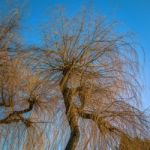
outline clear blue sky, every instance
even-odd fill
[[[144,65],[143,82],[144,86],[143,91],[143,98],[144,106],[145,108],[149,106],[150,106],[150,0],[31,0],[25,1],[22,0],[21,3],[24,7],[22,8],[26,11],[25,18],[24,27],[29,28],[30,28],[30,33],[28,30],[24,30],[24,36],[26,37],[25,41],[31,43],[35,43],[39,42],[39,34],[37,26],[46,20],[46,14],[50,13],[49,9],[53,9],[56,5],[63,5],[66,9],[69,15],[70,14],[77,12],[81,7],[86,5],[88,7],[92,6],[96,12],[105,16],[109,19],[112,20],[116,20],[120,22],[120,29],[132,31],[137,34],[136,35],[137,39],[141,45],[142,45],[145,50],[146,61]],[[0,9],[5,7],[5,0],[0,0]],[[14,3],[13,3],[9,5],[11,6],[16,4]],[[1,11],[0,11],[1,14],[3,12]],[[13,0],[16,1],[18,0]]]

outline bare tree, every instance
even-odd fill
[[[73,17],[65,17],[62,12],[53,21],[53,23],[49,30],[47,30],[43,40],[46,43],[40,48],[34,47],[23,50],[24,49],[16,37],[18,22],[16,17],[11,17],[5,22],[0,24],[0,109],[1,113],[0,124],[0,133],[1,137],[0,144],[1,149],[58,149],[58,143],[54,138],[58,139],[60,131],[52,128],[53,124],[52,122],[58,113],[61,113],[61,118],[66,119],[71,131],[68,141],[64,141],[66,150],[83,149],[106,149],[110,148],[115,149],[119,148],[119,144],[122,136],[127,135],[130,137],[146,138],[148,135],[149,124],[144,113],[139,110],[140,100],[140,85],[136,77],[138,70],[138,57],[136,48],[127,35],[120,35],[116,33],[113,27],[114,24],[109,24],[103,17],[87,16],[83,13]],[[58,104],[63,103],[65,107],[65,112],[59,111]],[[64,121],[61,125],[65,128],[66,125]],[[53,131],[52,137],[50,131]]]
[[[38,71],[40,71],[45,78],[55,81],[56,85],[60,88],[60,92],[62,93],[65,106],[65,112],[70,128],[70,137],[65,149],[67,150],[82,149],[88,149],[90,145],[92,137],[98,139],[99,143],[91,149],[107,149],[110,147],[114,149],[119,146],[120,137],[125,134],[131,137],[138,137],[142,138],[147,136],[147,129],[149,129],[148,122],[144,113],[139,110],[138,107],[141,103],[140,98],[140,85],[137,79],[138,69],[139,67],[137,50],[128,34],[124,35],[121,35],[115,32],[113,23],[109,23],[102,17],[86,16],[85,13],[71,17],[67,17],[61,12],[58,16],[54,18],[52,24],[46,32],[44,39],[45,44],[44,48],[39,49]],[[87,133],[83,134],[83,127],[89,124]]]
[[[18,38],[17,32],[18,28],[18,15],[15,11],[13,14],[1,21],[0,28],[0,116],[1,114],[0,121],[0,149],[44,149],[44,143],[48,138],[46,139],[44,134],[45,128],[47,128],[46,124],[50,124],[50,116],[54,115],[52,113],[54,109],[56,96],[58,97],[58,93],[56,95],[54,90],[56,86],[51,84],[53,83],[48,82],[44,79],[38,74],[32,70],[31,71],[29,65],[26,60],[28,60],[30,53],[22,50],[22,47]],[[51,105],[48,101],[52,99]]]

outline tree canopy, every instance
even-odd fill
[[[3,21],[0,20],[0,109],[1,113],[0,124],[0,147],[3,149],[61,149],[69,150],[82,149],[106,149],[110,148],[115,149],[119,147],[122,137],[126,135],[130,138],[136,138],[143,139],[148,138],[149,123],[146,114],[140,110],[139,105],[141,104],[140,89],[140,85],[137,75],[139,71],[138,49],[128,34],[121,34],[115,31],[114,23],[110,23],[103,17],[93,16],[83,12],[71,17],[66,16],[61,11],[53,20],[49,26],[45,30],[43,38],[43,45],[40,47],[36,45],[32,46],[23,45],[18,39],[18,16],[14,14]],[[124,148],[127,144],[122,143]]]

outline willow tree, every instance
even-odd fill
[[[43,125],[43,122],[49,121],[49,117],[52,115],[51,111],[54,104],[49,105],[48,98],[50,93],[51,98],[55,95],[52,89],[50,84],[44,80],[37,74],[30,69],[27,65],[26,59],[29,57],[27,52],[23,52],[22,47],[20,43],[21,42],[18,37],[18,28],[19,30],[18,21],[18,13],[12,11],[12,14],[0,21],[0,117],[0,149],[43,149],[44,140],[43,131],[47,127]]]
[[[114,149],[119,146],[120,137],[127,134],[130,137],[136,137],[143,138],[147,136],[147,129],[149,129],[145,114],[138,109],[141,103],[140,96],[140,85],[137,79],[137,75],[139,70],[138,55],[138,50],[128,34],[123,35],[116,31],[114,27],[114,23],[110,23],[102,17],[97,17],[93,15],[86,16],[85,14],[78,14],[74,16],[67,17],[62,12],[58,16],[53,18],[51,25],[47,29],[44,36],[44,41],[45,45],[37,50],[37,53],[39,53],[37,69],[45,79],[48,79],[54,82],[59,88],[58,92],[61,92],[63,97],[62,100],[65,105],[65,112],[70,129],[70,137],[66,145],[65,150],[84,149],[107,149],[110,147]],[[93,139],[98,139],[98,144],[89,145]],[[82,131],[84,127],[86,127],[86,131]]]
[[[61,13],[58,18],[56,16],[52,21],[53,25],[46,32],[42,48],[33,47],[24,49],[17,37],[18,31],[18,19],[14,16],[0,22],[0,111],[1,115],[0,120],[0,145],[1,149],[53,149],[58,149],[58,144],[56,141],[60,135],[58,130],[54,131],[52,127],[53,123],[51,122],[60,111],[58,107],[58,101],[63,102],[65,107],[65,116],[71,131],[69,138],[65,147],[66,150],[82,149],[106,149],[110,148],[115,149],[119,146],[120,141],[123,136],[143,138],[147,137],[149,126],[148,122],[144,113],[139,110],[140,100],[140,85],[136,77],[138,73],[138,52],[130,40],[128,36],[121,35],[115,32],[113,25],[106,22],[104,18],[100,17],[82,15],[73,17],[66,17]],[[67,126],[64,122],[61,126]]]

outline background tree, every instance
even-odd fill
[[[45,136],[46,132],[43,133],[47,127],[45,122],[49,125],[50,120],[49,117],[52,116],[52,112],[55,102],[51,103],[51,106],[48,99],[52,98],[54,102],[56,97],[54,90],[52,90],[56,87],[40,77],[37,73],[30,69],[27,65],[29,65],[26,61],[30,54],[26,51],[23,51],[23,46],[22,48],[21,42],[18,37],[19,22],[18,14],[15,10],[10,16],[4,18],[0,23],[0,116],[1,114],[0,121],[0,149],[44,149],[44,142],[46,142]],[[57,95],[58,98],[58,92]],[[49,145],[46,146],[49,147]]]

